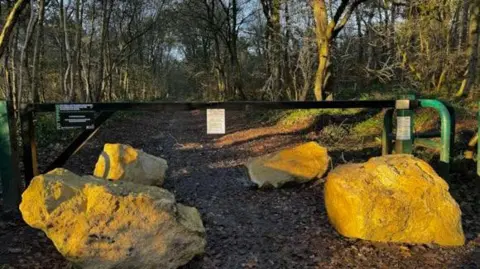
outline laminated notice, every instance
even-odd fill
[[[411,140],[411,117],[407,117],[403,116],[401,117],[397,117],[397,132],[396,139],[399,140]]]
[[[207,109],[207,134],[225,134],[226,130],[225,119],[225,109]]]
[[[93,104],[56,104],[56,116],[57,128],[58,130],[75,129],[80,128],[90,130],[95,128],[95,112]]]

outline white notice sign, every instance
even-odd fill
[[[402,116],[404,117],[397,117],[397,132],[396,139],[399,140],[410,140],[411,138],[411,117],[406,117]]]
[[[225,109],[207,109],[207,134],[225,134],[226,130],[225,119]]]

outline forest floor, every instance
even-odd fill
[[[227,136],[210,136],[206,134],[205,113],[199,111],[156,114],[134,114],[129,117],[120,117],[108,124],[78,153],[70,159],[65,167],[79,174],[91,174],[104,143],[125,143],[149,153],[167,159],[169,164],[165,188],[173,192],[179,202],[198,208],[207,231],[207,245],[205,254],[192,260],[184,269],[195,268],[377,268],[480,268],[480,196],[474,182],[478,181],[471,163],[453,171],[450,180],[451,192],[463,210],[463,227],[468,241],[464,247],[448,248],[430,245],[390,244],[348,239],[341,236],[330,225],[325,211],[322,180],[299,186],[293,186],[276,190],[258,190],[251,187],[244,165],[248,159],[311,140],[316,140],[328,146],[334,165],[350,162],[362,162],[380,154],[379,142],[374,139],[366,139],[347,134],[339,138],[338,132],[323,132],[332,123],[343,123],[352,119],[339,117],[310,126],[299,124],[285,128],[278,126],[263,126],[257,122],[253,122],[243,113],[227,112]],[[14,219],[5,216],[0,219],[0,269],[13,268],[70,268],[69,263],[65,261],[42,232],[28,227],[20,218]],[[58,147],[54,145],[39,152],[40,165],[43,169],[53,158]]]

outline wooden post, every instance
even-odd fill
[[[38,170],[36,144],[35,135],[34,116],[33,112],[27,109],[21,112],[21,117],[20,115],[22,137],[23,151],[23,160],[25,175],[25,184],[27,188],[33,178],[39,174]]]

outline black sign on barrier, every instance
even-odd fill
[[[80,129],[80,128],[89,130],[94,129],[95,125],[95,112],[93,109],[93,104],[57,104],[56,107],[56,116],[57,128],[58,130],[73,129]]]

